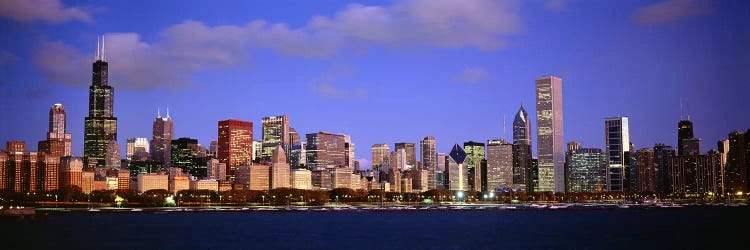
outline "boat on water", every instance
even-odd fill
[[[134,208],[130,210],[133,212],[139,212],[144,210],[139,208],[138,208]]]
[[[93,212],[98,212],[102,210],[91,208],[86,211]]]

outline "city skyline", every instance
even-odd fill
[[[260,118],[281,114],[288,115],[301,135],[323,131],[350,135],[353,143],[360,145],[355,158],[369,162],[369,146],[377,143],[416,142],[428,135],[436,137],[437,152],[447,153],[453,144],[474,141],[482,142],[497,138],[511,139],[511,135],[503,131],[503,116],[512,116],[522,103],[530,114],[535,114],[533,88],[534,79],[546,75],[559,75],[565,83],[563,88],[565,135],[562,144],[575,140],[594,148],[605,148],[601,122],[605,117],[630,116],[631,138],[637,150],[660,142],[677,148],[676,123],[689,113],[695,125],[695,137],[703,140],[701,152],[716,148],[716,141],[727,138],[728,132],[748,127],[750,122],[739,95],[733,93],[749,86],[731,77],[742,73],[717,76],[718,70],[705,70],[717,77],[696,76],[684,71],[678,71],[684,78],[668,80],[655,76],[658,67],[646,71],[646,84],[615,74],[620,85],[600,85],[603,79],[592,63],[525,63],[533,71],[514,71],[507,61],[492,59],[498,57],[522,58],[536,34],[551,27],[540,27],[524,21],[522,25],[530,34],[512,34],[511,47],[487,51],[476,40],[451,46],[422,41],[412,45],[429,44],[427,51],[406,52],[397,48],[379,48],[377,43],[358,56],[351,58],[332,57],[323,60],[325,65],[299,71],[299,77],[325,78],[314,84],[299,78],[300,84],[276,84],[294,81],[295,77],[282,79],[279,72],[258,73],[266,67],[257,65],[252,74],[255,83],[266,82],[271,84],[257,84],[249,89],[237,79],[246,68],[235,66],[217,70],[230,72],[234,79],[223,85],[190,84],[164,87],[149,87],[128,77],[132,72],[122,67],[134,63],[122,51],[129,45],[118,27],[96,13],[87,15],[95,24],[82,24],[75,19],[58,23],[18,21],[6,13],[0,13],[3,30],[10,35],[37,26],[44,30],[59,27],[71,34],[48,36],[45,45],[56,42],[72,51],[71,58],[86,58],[85,66],[75,67],[73,75],[87,75],[93,56],[93,37],[100,33],[106,34],[112,87],[116,88],[114,116],[118,118],[118,142],[123,153],[127,138],[150,137],[154,109],[170,107],[175,125],[174,138],[196,138],[204,146],[216,139],[216,121],[236,119],[255,123],[253,134],[261,135]],[[34,43],[23,43],[40,34],[20,36],[22,46],[12,46],[7,42],[0,43],[2,55],[15,57],[15,63],[3,64],[2,92],[6,94],[0,102],[2,108],[27,115],[11,115],[0,128],[0,141],[22,140],[27,142],[29,150],[34,150],[35,142],[45,140],[45,111],[56,102],[66,106],[68,121],[67,131],[72,134],[72,155],[83,155],[83,119],[86,115],[85,88],[90,82],[71,85],[50,74],[39,55],[23,56],[37,50]],[[629,33],[665,33],[655,43],[661,45],[674,43],[680,35],[706,35],[712,25],[733,17],[745,22],[728,3],[712,3],[710,13],[662,24],[631,20],[606,22],[627,27]],[[427,109],[382,105],[406,97],[387,91],[379,91],[378,85],[388,89],[400,84],[404,93],[431,86],[406,82],[436,82],[435,88],[452,89],[458,87],[458,94],[478,96],[479,102],[464,101],[458,110],[442,103],[446,93],[424,92],[412,99],[435,108]],[[487,6],[520,13],[520,21],[541,13],[557,19],[592,7],[572,3],[563,11],[557,12],[529,3],[509,7],[501,4]],[[419,64],[408,73],[386,78],[372,76],[392,69],[381,64],[366,64],[358,61],[373,59],[382,60],[390,56],[397,60],[410,58]],[[671,58],[669,62],[694,59],[689,53],[681,54],[679,48],[662,52],[653,48],[633,51],[640,56],[647,52]],[[433,55],[446,56],[465,50],[472,57],[449,57],[457,60],[458,67],[426,63]],[[458,121],[440,119],[431,126],[421,125],[422,115],[436,117],[451,112],[463,112],[465,118]],[[258,64],[281,65],[296,57],[292,55],[265,55],[252,61]],[[619,16],[637,16],[638,11],[660,2],[652,1],[638,5],[629,2]],[[290,88],[292,105],[264,105],[264,95],[278,100]],[[354,6],[334,5],[321,7],[322,16],[356,10]],[[235,95],[226,91],[227,86],[248,92],[249,101],[238,101],[243,105],[232,105]],[[187,71],[190,75],[208,82],[226,80],[212,72],[203,74]],[[730,31],[718,31],[720,49],[742,47],[723,45],[736,43],[725,35]],[[694,53],[704,56],[717,48],[693,43]],[[429,70],[423,67],[444,67],[454,74],[430,75]],[[146,31],[130,30],[143,33],[143,44],[161,39]],[[656,80],[668,86],[647,91],[633,91],[646,86],[651,87]],[[345,105],[343,117],[323,107]],[[236,22],[202,20],[209,27]],[[537,134],[532,132],[532,154],[536,155]],[[346,82],[369,82],[346,90]],[[263,94],[272,87],[286,89],[278,93]],[[161,23],[176,24],[183,20],[166,18]],[[313,89],[313,93],[299,94],[295,89]],[[79,26],[95,26],[92,30],[81,31]],[[550,49],[545,51],[560,58],[568,54],[553,53]],[[723,94],[720,102],[716,102],[716,91]],[[698,25],[695,32],[686,31],[692,25]],[[537,119],[531,118],[531,126],[536,129]],[[113,6],[111,17],[116,18],[118,14]],[[291,28],[299,26],[298,20],[290,23]],[[723,64],[725,59],[714,59],[714,63]],[[741,52],[735,61],[745,61]],[[295,70],[309,65],[294,64]],[[683,67],[700,67],[698,62]],[[274,13],[279,17],[287,17],[286,13]],[[394,84],[378,84],[390,79]],[[708,79],[724,83],[716,86]],[[203,93],[209,86],[217,89]],[[28,102],[20,100],[37,95]],[[583,20],[568,21],[573,25]],[[173,69],[164,64],[164,71]],[[394,3],[383,7],[401,6]],[[680,110],[681,103],[688,104]]]

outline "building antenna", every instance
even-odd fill
[[[680,99],[680,120],[683,120],[683,101],[684,100]]]
[[[105,61],[106,63],[106,53],[105,38],[103,34],[102,37],[102,61]]]
[[[96,62],[99,58],[99,53],[100,39],[98,35],[97,36],[97,46],[95,52],[95,60]]]
[[[689,122],[690,118],[690,113],[689,102],[686,101],[685,105],[686,105],[687,119]]]
[[[169,112],[169,108],[167,106],[167,111],[166,118],[170,119],[168,118],[170,118]]]
[[[157,118],[161,118],[160,111],[160,107],[157,107]]]

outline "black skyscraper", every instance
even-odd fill
[[[114,91],[112,87],[108,85],[108,66],[102,37],[97,47],[96,54],[96,60],[93,64],[93,73],[92,84],[89,90],[89,115],[85,119],[84,144],[84,156],[88,164],[95,163],[97,167],[104,167],[107,153],[107,147],[110,142],[117,140],[117,119],[113,115],[113,107]]]

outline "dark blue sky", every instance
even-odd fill
[[[111,85],[115,86],[115,114],[119,121],[118,140],[123,144],[130,137],[151,137],[151,126],[158,107],[169,107],[175,122],[175,137],[191,137],[206,145],[217,137],[217,121],[232,118],[255,122],[255,138],[260,141],[260,117],[287,114],[299,133],[326,131],[350,134],[364,166],[369,166],[370,146],[375,143],[416,142],[428,135],[436,136],[439,151],[447,152],[454,143],[510,137],[510,132],[503,134],[503,116],[509,125],[522,102],[530,114],[535,114],[534,78],[552,74],[563,78],[564,141],[581,141],[584,147],[604,147],[603,118],[623,115],[630,116],[631,140],[639,149],[661,142],[675,146],[681,99],[687,102],[697,137],[703,138],[703,151],[711,149],[732,130],[750,128],[750,106],[746,100],[750,89],[750,5],[747,1],[670,0],[658,1],[397,1],[354,2],[336,1],[276,1],[272,4],[245,1],[199,4],[188,1],[124,1],[115,3],[95,1],[46,1],[36,4],[16,0],[1,2],[0,21],[0,141],[25,140],[33,151],[46,134],[49,106],[60,101],[68,110],[68,131],[73,134],[73,154],[82,154],[83,121],[86,116],[91,67],[97,34],[106,34]]]

